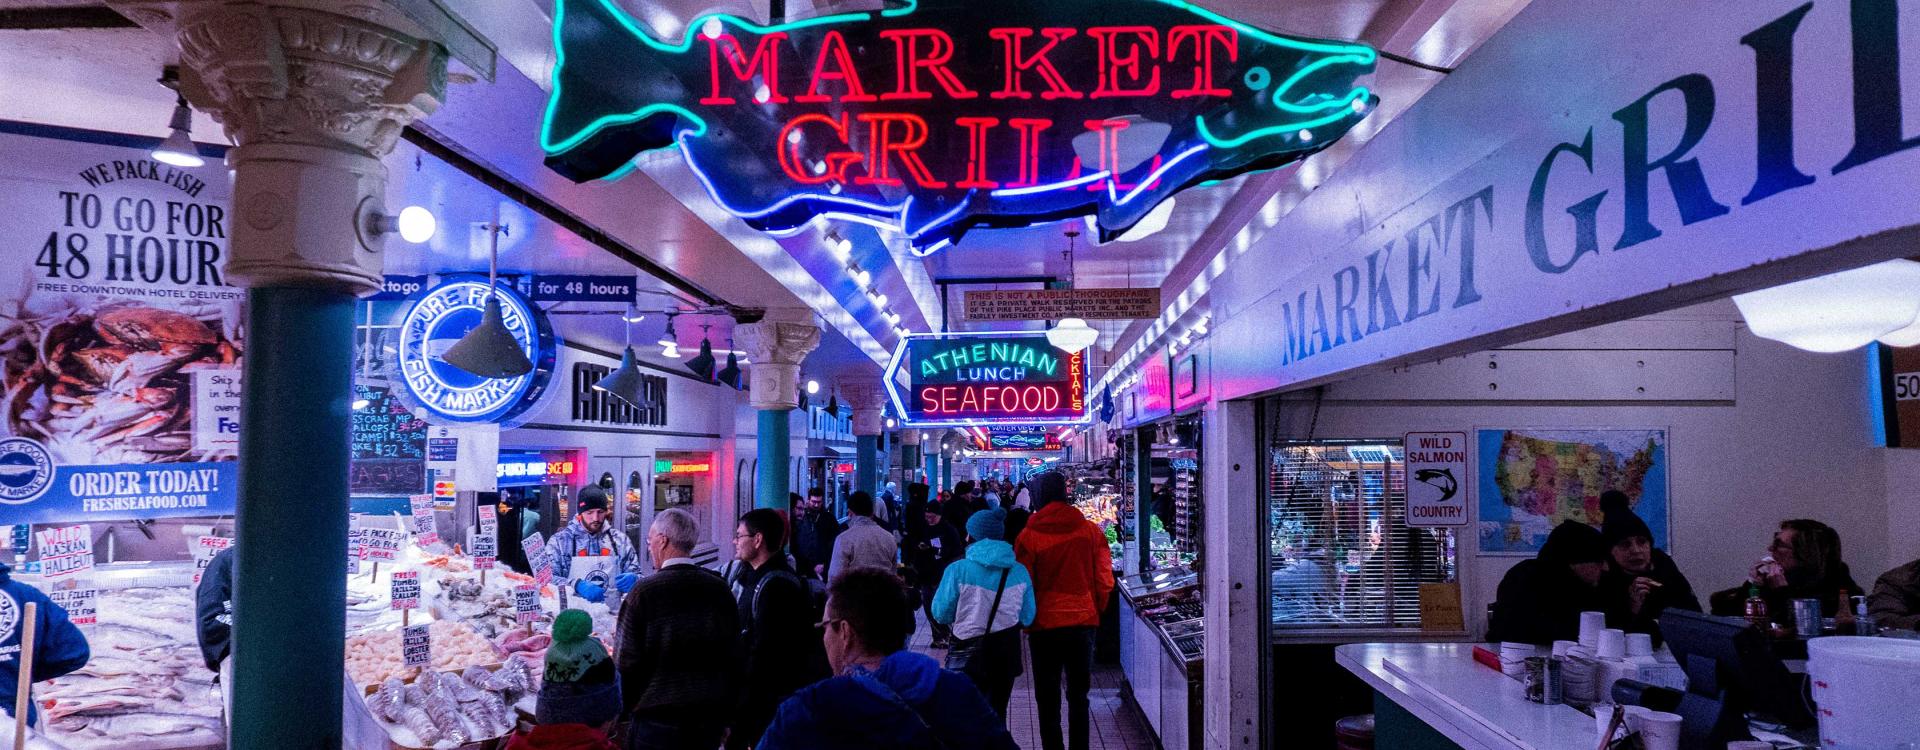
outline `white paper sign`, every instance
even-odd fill
[[[366,553],[363,547],[363,530],[359,528],[349,528],[346,550],[347,569],[348,575],[359,575],[361,567],[361,561]]]
[[[231,547],[233,539],[216,536],[202,536],[197,538],[191,550],[196,570],[193,579],[193,584],[197,587],[206,569],[210,564],[212,558],[220,551]]]
[[[403,634],[403,663],[406,668],[427,668],[431,663],[430,629],[428,624],[405,627]]]
[[[239,440],[241,391],[239,367],[198,370],[192,373],[193,421],[193,446],[196,451],[207,451],[218,449],[237,451]]]
[[[498,541],[496,530],[491,528],[482,528],[476,530],[471,539],[471,547],[470,552],[476,569],[492,569],[497,555]]]
[[[491,504],[481,504],[477,508],[478,527],[482,533],[492,534],[497,532],[497,508]]]
[[[1423,432],[1406,434],[1404,443],[1406,467],[1406,523],[1410,526],[1465,526],[1468,522],[1468,500],[1469,494],[1467,436],[1465,432]]]
[[[513,591],[516,620],[521,623],[530,623],[536,621],[540,613],[540,600],[538,588],[533,585],[521,585],[515,587]]]
[[[71,623],[81,626],[89,626],[97,623],[97,590],[83,577],[71,577],[51,586],[47,593],[52,602],[66,611]]]
[[[541,534],[537,533],[523,541],[522,546],[535,577],[540,586],[550,584],[553,575],[552,562],[545,553],[545,546],[544,539]]]
[[[397,554],[405,541],[405,533],[392,529],[370,528],[362,530],[362,559],[369,561],[391,561],[397,559]]]
[[[94,559],[90,526],[83,524],[44,530],[35,533],[36,545],[39,552],[42,575],[50,580],[83,574],[93,569]]]
[[[421,593],[421,584],[418,571],[394,571],[391,576],[391,610],[417,609],[420,605]]]
[[[412,518],[412,533],[415,543],[422,545],[436,544],[439,540],[434,517],[434,497],[430,495],[412,495],[410,499]]]

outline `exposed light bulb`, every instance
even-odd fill
[[[814,395],[818,393],[820,389],[819,383],[815,380],[809,380],[806,384],[806,392],[810,395]]]

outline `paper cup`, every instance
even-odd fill
[[[1626,655],[1625,636],[1623,631],[1616,629],[1604,629],[1600,633],[1596,650],[1599,659],[1622,659]]]
[[[1552,645],[1552,655],[1556,657],[1563,657],[1568,656],[1572,649],[1578,645],[1576,641],[1560,640],[1562,641],[1555,641]]]
[[[1681,736],[1682,717],[1676,714],[1648,710],[1646,711],[1630,711],[1628,719],[1634,730],[1640,734],[1646,750],[1678,750]]]
[[[1613,710],[1618,707],[1614,704],[1606,703],[1596,703],[1591,706],[1596,723],[1595,730],[1595,736],[1596,740],[1605,735],[1611,723]],[[1606,741],[1610,743],[1620,738],[1626,729],[1624,722],[1612,737],[1607,737]]]
[[[1650,634],[1640,633],[1627,633],[1626,638],[1626,654],[1627,658],[1642,657],[1651,657],[1654,653]]]
[[[1590,648],[1596,648],[1601,632],[1605,627],[1605,613],[1589,611],[1580,613],[1578,644]]]

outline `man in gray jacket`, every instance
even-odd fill
[[[895,537],[874,519],[874,498],[868,492],[860,491],[852,494],[847,501],[849,516],[847,527],[836,539],[828,571],[831,578],[835,579],[855,569],[877,569],[892,574],[897,574],[898,547]]]

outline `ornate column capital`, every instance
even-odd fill
[[[878,379],[861,378],[841,381],[840,390],[846,402],[851,405],[853,434],[857,436],[878,436],[885,432],[884,410],[888,401],[888,394]]]
[[[734,330],[734,341],[748,353],[750,361],[750,405],[758,410],[790,410],[796,408],[798,402],[800,365],[806,355],[818,347],[821,331],[814,323],[776,320],[763,320],[756,323],[738,326]]]
[[[375,22],[385,17],[376,7],[347,5],[350,16],[270,2],[212,0],[178,5],[174,25],[181,50],[181,90],[195,106],[213,115],[237,145],[227,157],[234,172],[234,225],[227,275],[244,286],[301,286],[340,289],[363,294],[377,290],[383,270],[384,236],[371,229],[373,217],[384,213],[386,169],[379,159],[392,150],[406,125],[433,112],[445,97],[447,53],[442,45]]]

